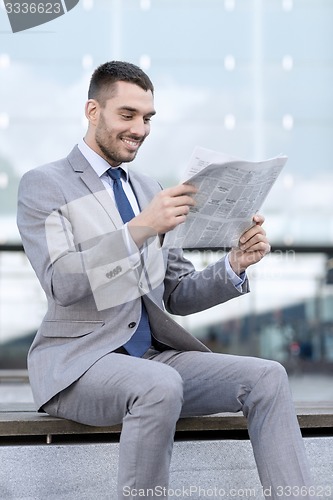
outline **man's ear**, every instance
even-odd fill
[[[85,115],[88,120],[90,124],[94,125],[98,122],[100,111],[100,106],[98,102],[94,99],[90,99],[86,102],[85,109]]]

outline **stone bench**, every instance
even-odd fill
[[[0,369],[0,383],[28,383],[29,381],[28,375],[28,371],[25,369]]]
[[[29,437],[31,442],[35,439],[37,444],[41,439],[50,444],[53,438],[57,438],[63,441],[77,439],[87,442],[91,439],[101,438],[115,441],[120,437],[121,425],[106,427],[94,427],[59,418],[53,417],[43,413],[37,413],[33,403],[0,403],[0,438],[3,442],[12,439],[18,442]],[[176,439],[188,438],[193,434],[199,439],[215,439],[222,436],[227,439],[233,439],[237,437],[248,440],[246,418],[240,413],[224,413],[213,415],[180,419],[177,424],[176,433]],[[315,435],[333,435],[333,401],[327,401],[313,404],[307,403],[297,403],[296,408],[299,424],[304,436]]]
[[[37,413],[32,404],[0,404],[0,499],[5,500],[117,500],[116,485],[118,454],[118,443],[121,429],[120,425],[109,427],[93,427]],[[198,499],[207,498],[243,498],[247,496],[258,499],[263,498],[251,447],[246,428],[246,419],[240,414],[225,413],[210,416],[180,419],[177,425],[174,450],[171,464],[170,497]],[[333,498],[333,402],[297,404],[297,415],[307,449],[314,478],[324,498]]]

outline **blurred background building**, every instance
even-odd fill
[[[20,242],[15,220],[17,187],[21,175],[29,169],[66,155],[85,132],[84,104],[90,75],[96,66],[110,59],[128,60],[141,66],[151,77],[155,85],[157,114],[152,121],[152,132],[132,167],[158,178],[165,187],[178,183],[180,175],[196,145],[252,160],[261,160],[284,152],[290,159],[261,211],[266,215],[266,229],[273,246],[271,255],[249,271],[252,293],[202,313],[178,320],[216,351],[269,357],[283,362],[290,371],[330,372],[333,366],[333,19],[333,0],[83,0],[67,14],[45,25],[13,35],[1,0],[0,8],[0,368],[25,367],[27,350],[45,311],[45,298],[29,264],[19,248]],[[188,252],[199,268],[222,254],[210,250],[205,252]]]

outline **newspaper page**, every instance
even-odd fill
[[[184,182],[195,186],[199,189],[194,197],[196,205],[191,208],[185,223],[181,224],[167,234],[164,244],[169,247],[178,248],[229,248],[237,245],[241,234],[253,224],[253,216],[257,213],[264,201],[287,160],[286,156],[279,156],[263,161],[256,162],[240,160],[227,155],[196,146],[185,173]]]

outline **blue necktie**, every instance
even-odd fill
[[[143,301],[141,301],[142,307],[142,312],[140,321],[136,331],[129,341],[123,346],[131,356],[141,357],[151,346],[151,332],[147,312]],[[131,205],[124,191],[121,180],[121,176],[122,168],[111,168],[107,170],[108,175],[113,179],[113,188],[116,204],[122,219],[124,223],[130,221],[135,215]]]

